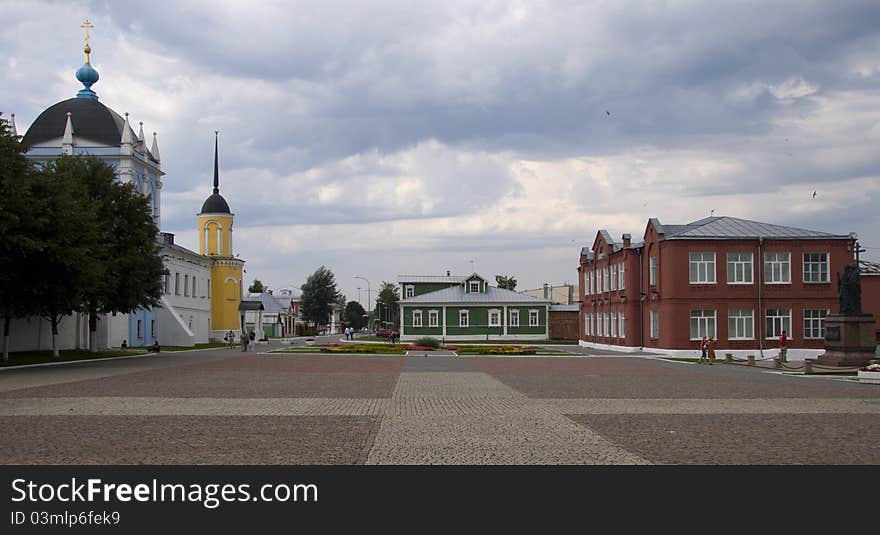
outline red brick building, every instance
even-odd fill
[[[579,264],[580,335],[581,345],[610,346],[625,349],[649,348],[671,353],[697,354],[701,336],[717,338],[719,357],[726,351],[737,355],[778,352],[780,331],[787,330],[791,359],[817,355],[824,349],[824,317],[838,310],[837,276],[853,258],[853,237],[800,229],[728,217],[711,217],[683,225],[662,225],[658,219],[649,219],[641,242],[633,243],[628,233],[616,243],[607,231],[599,230],[591,248],[582,250]]]

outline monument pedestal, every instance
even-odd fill
[[[825,317],[825,353],[810,361],[820,365],[845,367],[856,366],[866,366],[870,361],[879,358],[875,354],[876,345],[875,332],[875,322],[873,314],[854,314],[848,315],[835,314]]]

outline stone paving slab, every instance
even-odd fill
[[[644,464],[646,459],[629,452],[588,429],[560,415],[538,414],[515,415],[410,417],[384,417],[367,460],[367,464],[632,464]]]
[[[855,399],[804,398],[734,399],[556,399],[534,400],[546,406],[548,410],[565,414],[770,414],[833,414],[837,413],[880,414],[880,401]]]
[[[411,397],[428,398],[455,398],[459,397],[478,398],[525,398],[525,396],[494,378],[486,374],[477,372],[430,372],[416,373],[404,372],[400,374],[391,398]]]
[[[373,417],[171,416],[61,416],[7,417],[0,417],[0,464],[340,464],[358,464],[363,462],[378,426],[378,419]]]
[[[770,465],[797,464],[848,464],[875,465],[880,463],[880,414],[717,414],[655,415],[635,414],[621,415],[595,414],[591,415],[571,415],[571,419],[634,453],[659,464],[753,464]],[[758,498],[770,498],[759,494]]]

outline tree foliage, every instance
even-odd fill
[[[360,303],[356,301],[348,301],[343,312],[343,320],[357,330],[362,328],[366,322],[363,316],[366,316],[366,311]]]
[[[334,305],[340,300],[341,294],[337,289],[334,273],[323,265],[307,278],[306,282],[301,286],[302,294],[300,305],[300,310],[304,320],[318,324],[326,324],[329,320]]]
[[[510,290],[515,290],[517,283],[516,277],[512,275],[506,276],[500,275],[496,275],[495,279],[498,287],[499,288]]]
[[[377,296],[377,316],[380,321],[397,324],[398,304],[400,300],[399,289],[397,285],[386,281],[383,281],[379,292]]]
[[[263,284],[259,279],[255,279],[251,285],[247,290],[251,293],[265,293],[266,289]]]

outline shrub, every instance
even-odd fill
[[[421,337],[415,341],[413,345],[433,348],[435,349],[440,347],[440,342],[438,339],[431,337]]]

